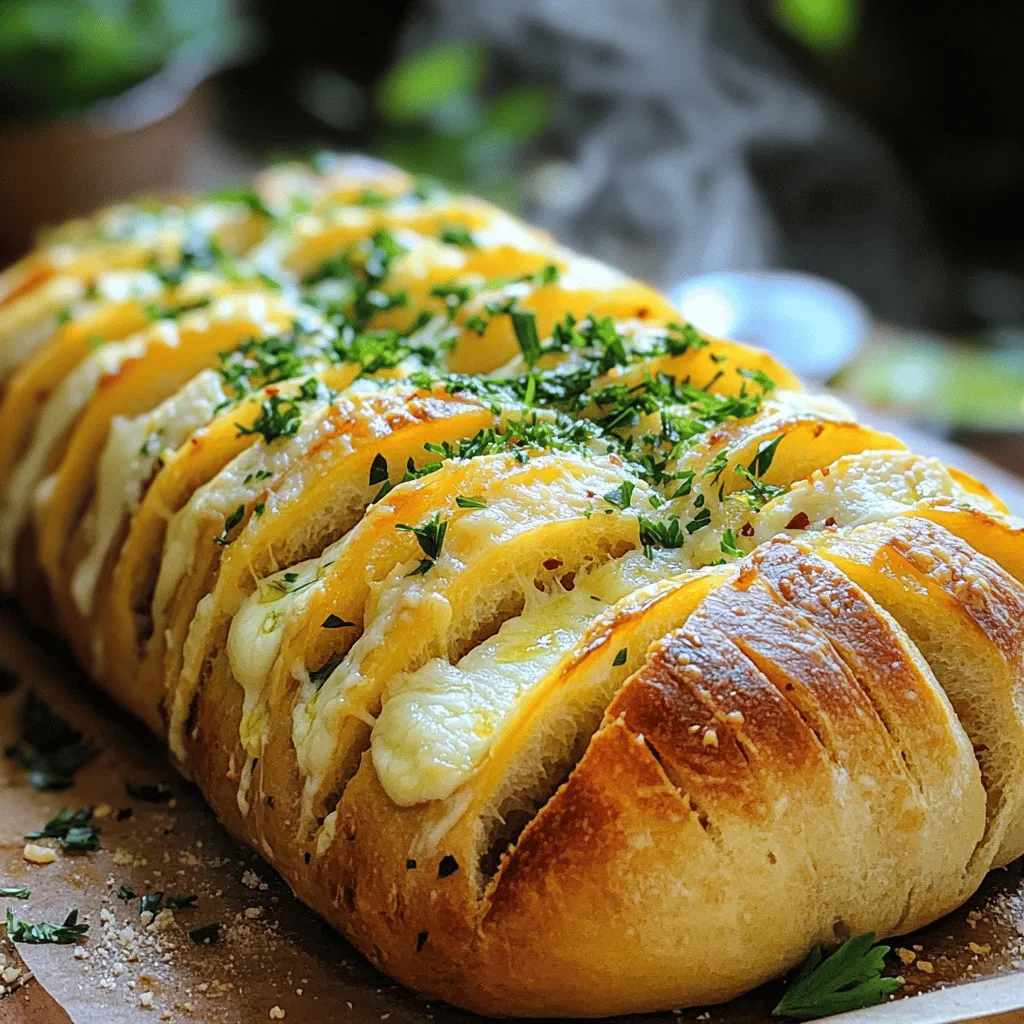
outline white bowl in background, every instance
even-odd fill
[[[708,334],[765,348],[800,376],[813,381],[825,381],[845,365],[865,341],[872,321],[866,305],[846,288],[826,279],[796,271],[767,270],[763,271],[728,271],[703,275],[683,281],[669,291],[670,298],[688,321]]]

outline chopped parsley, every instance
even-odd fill
[[[16,917],[8,907],[6,918],[6,929],[8,937],[15,942],[34,944],[72,944],[85,935],[89,928],[87,923],[78,924],[78,909],[72,909],[61,925],[46,923],[32,924]]]
[[[483,509],[488,507],[485,500],[471,496],[457,495],[455,500],[458,507],[464,509]]]
[[[626,663],[627,657],[627,648],[622,648],[617,652],[613,661],[613,666],[618,667]]]
[[[733,557],[741,557],[745,553],[736,545],[735,536],[731,528],[727,528],[724,532],[720,544],[720,548],[723,554]]]
[[[439,236],[442,243],[469,248],[477,248],[476,242],[468,229],[462,226],[456,225],[443,227]]]
[[[127,903],[136,898],[137,895],[134,889],[128,886],[120,885],[115,892],[116,897]]]
[[[615,488],[603,495],[603,500],[609,504],[619,509],[626,509],[630,506],[635,487],[635,482],[627,480],[623,482]]]
[[[412,526],[408,524],[397,524],[396,529],[413,533],[417,539],[420,547],[427,559],[432,561],[437,559],[440,555],[448,525],[448,521],[441,518],[438,512],[433,517],[425,523],[419,526]]]
[[[75,773],[99,751],[33,691],[29,691],[18,711],[19,738],[5,748],[4,755],[19,762],[29,773],[29,782],[35,788],[41,790],[59,790],[72,786]]]
[[[781,434],[771,441],[761,442],[754,457],[748,465],[748,470],[755,476],[759,478],[766,474],[772,463],[778,447],[785,435]]]
[[[322,628],[329,629],[334,629],[354,626],[355,624],[332,613],[326,617],[322,624]]]
[[[244,517],[245,511],[245,504],[240,504],[226,517],[223,528],[220,534],[214,538],[214,543],[220,546],[226,546],[229,542],[229,538],[231,533],[241,522]]]
[[[309,680],[318,691],[342,661],[342,657],[338,656],[330,658],[321,668],[309,673]]]
[[[302,412],[298,401],[271,394],[261,405],[260,411],[251,425],[247,427],[239,423],[235,423],[239,436],[261,434],[267,443],[282,438],[293,437],[297,434],[302,422]]]
[[[373,459],[369,473],[368,483],[371,485],[379,484],[388,480],[389,476],[388,464],[386,459],[381,453],[377,453]]]
[[[76,852],[92,851],[99,848],[100,829],[92,824],[93,809],[88,807],[72,812],[66,807],[62,807],[59,812],[40,829],[26,834],[25,839],[55,838],[59,840],[63,849]]]
[[[215,945],[219,942],[221,926],[220,922],[213,922],[203,926],[189,931],[188,934],[192,943],[202,946],[210,946]]]

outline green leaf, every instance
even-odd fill
[[[322,624],[322,628],[331,629],[350,627],[354,626],[355,624],[332,613],[326,617]]]
[[[219,535],[214,538],[214,543],[220,546],[226,546],[229,542],[229,536],[233,529],[241,523],[245,512],[245,504],[239,504],[233,512],[229,514],[225,520],[223,529]]]
[[[848,49],[856,37],[859,19],[859,0],[775,0],[773,11],[774,18],[781,28],[808,48],[820,54],[833,54]]]
[[[28,899],[31,895],[31,890],[27,888],[7,887],[0,887],[0,898],[23,899]]]
[[[755,456],[748,465],[748,469],[758,478],[763,477],[770,467],[772,463],[778,447],[785,435],[781,434],[771,441],[761,442]]]
[[[381,115],[385,120],[398,124],[420,120],[459,99],[473,94],[481,84],[486,70],[486,55],[483,47],[476,43],[450,42],[434,46],[404,59],[390,69],[379,82],[376,93],[376,104]]]
[[[552,89],[538,85],[526,85],[508,89],[494,100],[484,112],[484,123],[490,129],[508,137],[518,143],[527,142],[541,135],[552,123],[555,111],[556,95]]]
[[[76,771],[99,751],[33,691],[29,691],[18,711],[19,738],[4,749],[5,756],[17,760],[29,773],[29,782],[35,788],[41,790],[58,790],[72,786]]]
[[[537,327],[536,316],[533,311],[512,309],[508,312],[518,344],[524,359],[529,367],[535,366],[541,355],[541,346]]]
[[[429,560],[436,560],[440,555],[448,525],[448,521],[441,518],[438,512],[433,517],[425,523],[418,526],[413,526],[406,524],[397,524],[396,529],[413,533],[416,537],[420,547]]]
[[[8,907],[6,917],[7,935],[12,941],[33,944],[70,944],[75,942],[89,930],[89,924],[77,924],[78,913],[77,909],[72,909],[61,926],[48,923],[31,924],[16,917]]]
[[[25,839],[57,838],[64,849],[79,852],[99,849],[99,829],[91,824],[93,809],[89,807],[72,812],[66,807],[62,807],[55,817],[49,820],[42,829],[25,834]]]
[[[455,499],[458,507],[465,509],[483,509],[487,507],[487,502],[481,499],[469,496],[459,495]]]
[[[615,488],[603,495],[603,500],[616,508],[623,509],[629,508],[635,488],[635,482],[626,480]]]
[[[388,480],[389,474],[387,460],[381,453],[377,453],[372,462],[370,470],[368,483],[371,485],[379,484]]]
[[[724,532],[721,540],[720,547],[721,551],[728,556],[737,557],[743,556],[744,552],[736,546],[735,536],[731,528],[727,528]]]
[[[882,976],[889,947],[884,945],[874,946],[874,933],[867,933],[847,940],[824,960],[820,948],[812,950],[799,969],[795,979],[773,1011],[773,1015],[803,1020],[814,1019],[878,1004],[901,988],[899,979]]]
[[[613,666],[618,667],[626,663],[627,657],[627,648],[622,648],[617,653],[613,661]]]

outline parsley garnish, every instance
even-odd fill
[[[309,673],[310,682],[319,690],[342,661],[342,657],[338,656],[330,659],[319,669]]]
[[[734,557],[739,557],[743,556],[744,552],[736,546],[735,536],[731,528],[727,528],[723,534],[720,545],[720,549],[724,554]]]
[[[293,437],[297,434],[302,422],[302,414],[298,401],[273,395],[261,404],[260,412],[249,427],[235,422],[239,437],[248,435],[261,434],[267,443],[283,437]]]
[[[355,626],[355,624],[332,613],[326,617],[322,624],[322,628],[331,629]]]
[[[618,667],[626,663],[627,657],[627,648],[623,648],[618,651],[613,660],[613,666]]]
[[[487,507],[487,502],[482,499],[469,496],[458,495],[455,500],[458,507],[464,509],[483,509]]]
[[[78,924],[78,909],[72,909],[61,926],[48,923],[34,924],[18,919],[8,907],[6,918],[7,936],[14,941],[33,944],[70,944],[75,942],[89,930],[89,924]]]
[[[510,309],[508,312],[516,339],[526,364],[531,368],[535,366],[542,353],[535,313],[527,310]]]
[[[425,523],[419,526],[413,526],[406,524],[397,524],[396,529],[413,533],[416,537],[420,547],[429,560],[436,560],[440,555],[448,525],[448,521],[441,518],[439,513],[435,513],[433,517]]]
[[[220,546],[226,546],[229,542],[229,536],[233,529],[241,523],[245,513],[245,504],[240,504],[234,511],[229,514],[225,520],[223,529],[219,535],[214,538],[214,543]]]
[[[442,243],[470,248],[477,248],[476,243],[468,229],[462,226],[456,225],[452,225],[443,228],[440,233],[440,239]]]
[[[49,820],[42,829],[25,834],[25,839],[57,838],[64,849],[79,852],[99,849],[99,828],[91,824],[93,809],[88,807],[72,812],[66,807],[62,807],[55,817]]]
[[[75,772],[99,751],[33,691],[29,690],[18,712],[19,739],[5,748],[5,756],[17,760],[29,773],[29,782],[35,788],[41,790],[58,790],[72,786]]]
[[[31,890],[27,888],[7,887],[0,887],[0,898],[21,899],[28,899],[31,895]]]
[[[188,932],[190,940],[196,945],[207,946],[215,945],[219,942],[221,926],[219,922],[214,922],[195,929]]]
[[[761,442],[755,455],[747,467],[749,471],[759,478],[764,476],[772,464],[776,451],[785,434],[781,434],[769,442]]]
[[[388,464],[386,459],[381,453],[377,453],[373,459],[369,473],[369,477],[368,484],[375,485],[387,481],[389,476]]]
[[[639,515],[638,520],[639,524],[640,542],[647,556],[651,557],[653,548],[677,549],[683,547],[684,539],[678,516],[670,516],[666,521],[654,521]]]
[[[873,932],[848,939],[824,960],[820,947],[815,947],[801,965],[785,994],[773,1010],[773,1015],[806,1020],[840,1013],[878,1004],[900,989],[900,980],[881,975],[889,946],[875,945]]]
[[[116,897],[127,903],[136,898],[136,894],[135,890],[128,886],[120,885],[115,892]]]
[[[621,509],[625,509],[630,506],[635,487],[635,482],[626,480],[615,488],[603,495],[603,500],[614,507]]]

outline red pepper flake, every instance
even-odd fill
[[[750,522],[745,522],[740,530],[741,536],[748,537],[753,537],[755,532],[754,528]]]
[[[837,524],[835,517],[830,516],[825,522],[825,527],[835,527]]]
[[[809,526],[809,518],[806,512],[799,512],[793,517],[787,525],[785,529],[804,530]]]

